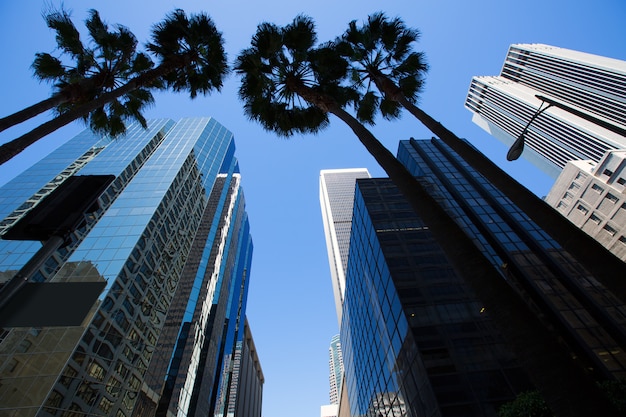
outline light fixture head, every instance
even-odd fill
[[[508,161],[513,161],[517,159],[521,156],[522,153],[524,148],[525,135],[523,132],[516,140],[510,148],[508,152],[506,157]]]

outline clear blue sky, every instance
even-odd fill
[[[234,74],[229,77],[221,93],[191,101],[184,94],[160,93],[155,106],[145,113],[148,118],[200,116],[213,116],[234,133],[255,246],[248,305],[248,316],[266,379],[264,390],[264,417],[318,417],[321,405],[328,403],[328,347],[332,336],[338,332],[318,200],[318,177],[320,169],[366,167],[375,176],[383,175],[371,157],[365,153],[351,131],[337,119],[331,119],[331,127],[316,136],[277,138],[246,119],[236,95],[239,80]],[[506,148],[471,122],[471,113],[462,107],[472,75],[498,75],[510,43],[543,43],[626,60],[626,3],[622,0],[600,0],[593,2],[554,0],[501,1],[489,0],[390,0],[383,2],[371,0],[316,0],[311,2],[234,0],[218,2],[184,1],[64,0],[65,8],[71,10],[76,24],[82,29],[87,9],[96,8],[106,22],[127,25],[143,44],[148,38],[150,27],[176,7],[191,12],[208,11],[225,38],[230,61],[247,45],[259,22],[270,21],[284,26],[301,12],[316,19],[320,41],[331,40],[342,33],[350,20],[364,20],[370,13],[383,10],[391,17],[401,16],[409,26],[421,29],[422,37],[416,48],[425,52],[431,67],[420,107],[460,136],[466,138],[538,195],[545,195],[551,186],[549,180],[524,161],[505,162]],[[0,68],[0,115],[4,116],[45,98],[51,89],[33,79],[30,68],[35,52],[52,52],[55,46],[53,34],[46,27],[40,14],[46,5],[58,6],[59,1],[3,1],[0,6],[0,42],[3,59]],[[77,122],[58,131],[0,168],[1,185],[84,128]],[[408,114],[396,123],[381,121],[372,131],[395,154],[399,139],[432,137],[430,133]],[[0,133],[1,144],[32,127],[34,123]],[[35,121],[47,120],[49,114]]]

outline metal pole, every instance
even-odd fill
[[[535,97],[549,104],[562,109],[577,116],[602,127],[613,132],[626,137],[626,130],[620,127],[605,121],[589,114],[585,113],[549,98],[539,95],[535,95]]]
[[[509,150],[506,157],[508,161],[512,161],[517,159],[521,156],[524,146],[525,136],[532,122],[543,112],[553,105],[550,103],[544,108],[542,108],[544,101],[543,99],[542,102],[538,109],[531,118],[527,124],[524,128],[522,132],[513,144]]]
[[[512,161],[517,159],[520,157],[524,147],[525,136],[530,125],[537,117],[540,114],[551,106],[557,107],[583,119],[620,135],[626,137],[626,129],[622,128],[591,115],[580,111],[567,105],[541,95],[535,95],[536,98],[542,101],[541,105],[524,128],[522,132],[512,145],[507,154],[507,160]],[[548,103],[548,106],[542,109],[543,102]]]

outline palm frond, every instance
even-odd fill
[[[408,54],[404,60],[398,63],[392,70],[392,74],[394,77],[407,76],[415,76],[421,78],[427,72],[428,68],[428,64],[426,63],[424,54],[421,52],[412,52]]]
[[[37,53],[34,61],[32,65],[35,77],[41,81],[53,81],[61,77],[65,74],[65,69],[61,61],[57,58],[47,53]]]
[[[380,99],[378,95],[372,91],[368,91],[356,104],[356,116],[359,121],[363,123],[372,124],[372,126],[375,122],[375,116],[378,110]]]
[[[175,91],[188,91],[191,98],[195,98],[199,94],[207,95],[214,90],[220,90],[223,84],[223,80],[229,71],[222,35],[217,29],[211,18],[206,13],[193,14],[188,17],[183,10],[178,9],[168,14],[165,20],[153,26],[151,40],[147,45],[148,50],[158,57],[162,66],[171,68],[169,72],[161,78],[165,86]]]
[[[311,47],[312,49],[317,41],[314,22],[310,17],[303,15],[298,15],[293,21],[293,22],[284,27],[281,32],[283,45],[293,56],[295,60],[304,60]]]
[[[107,25],[101,20],[99,13],[97,10],[92,9],[88,11],[89,16],[85,23],[91,38],[96,44],[105,44],[108,42],[109,34]]]
[[[348,70],[348,61],[339,54],[334,43],[329,42],[309,51],[307,57],[307,59],[314,74],[318,84],[322,85],[332,83],[337,83],[346,77]]]
[[[56,32],[55,40],[59,48],[63,51],[73,56],[78,56],[84,51],[84,46],[81,41],[79,32],[71,20],[70,15],[66,10],[61,9],[59,10],[52,10],[45,13],[43,17],[48,27]]]
[[[379,106],[381,114],[386,120],[392,120],[397,119],[401,117],[401,113],[402,107],[397,101],[393,100],[384,97],[381,101]]]
[[[355,101],[356,92],[352,89],[340,86],[348,68],[346,60],[335,52],[333,43],[328,43],[315,48],[317,37],[313,20],[306,16],[300,15],[284,28],[270,23],[260,23],[252,38],[250,47],[241,51],[235,60],[234,69],[241,79],[238,95],[244,104],[244,112],[250,119],[259,123],[265,129],[287,137],[299,133],[315,133],[326,127],[329,123],[327,113],[316,105],[307,101],[323,97],[327,100],[333,100],[340,105]]]
[[[398,86],[402,92],[402,93],[409,101],[413,103],[417,103],[419,93],[422,91],[424,83],[422,79],[417,77],[412,76],[409,76],[398,79]]]
[[[350,67],[346,77],[351,86],[362,92],[364,102],[359,105],[362,121],[372,122],[363,115],[375,114],[377,110],[372,108],[371,89],[374,84],[379,88],[390,88],[382,86],[396,85],[409,101],[415,102],[422,89],[425,75],[428,69],[424,54],[413,50],[414,44],[420,38],[420,32],[416,29],[410,28],[399,18],[389,19],[382,11],[369,15],[366,22],[360,26],[354,21],[349,23],[348,28],[336,43],[336,52],[349,61]],[[391,99],[398,90],[391,86],[392,90],[378,92],[384,97],[377,101],[378,110],[385,119],[394,119],[400,116],[400,106]]]

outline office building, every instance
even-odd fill
[[[328,404],[330,405],[325,405],[321,407],[320,413],[320,417],[337,417],[338,415],[338,405],[336,404]]]
[[[0,189],[0,225],[5,235],[29,210],[68,179],[76,176],[113,175],[114,179],[98,199],[99,206],[67,240],[66,245],[51,254],[30,280],[48,283],[91,281],[102,282],[104,288],[84,319],[77,325],[3,327],[0,340],[0,414],[8,416],[97,415],[125,416],[212,415],[220,402],[228,410],[230,396],[223,392],[225,369],[250,335],[244,330],[252,244],[232,133],[212,118],[192,118],[177,121],[152,119],[145,130],[137,124],[129,125],[126,136],[112,141],[85,130]],[[0,278],[6,283],[42,245],[38,242],[1,240],[0,245]]]
[[[542,103],[536,94],[563,104],[574,112],[553,106],[542,112],[528,127],[523,156],[555,180],[568,161],[579,160],[589,160],[597,164],[609,150],[626,149],[626,137],[589,120],[589,116],[611,126],[626,129],[626,61],[619,60],[541,44],[515,44],[510,46],[507,56],[499,76],[477,76],[472,79],[464,106],[473,113],[473,122],[509,147],[522,132]],[[583,115],[575,114],[576,110]]]
[[[331,339],[331,343],[329,349],[329,368],[330,372],[329,376],[330,388],[330,404],[339,404],[339,401],[341,389],[341,384],[343,376],[343,359],[341,350],[340,335],[338,334]]]
[[[598,378],[624,377],[626,369],[626,354],[621,347],[624,343],[626,312],[625,306],[594,279],[592,275],[502,194],[440,141],[434,139],[427,141],[401,141],[398,157],[414,175],[426,177],[434,183],[434,193],[439,198],[445,198],[449,212],[453,214],[468,234],[481,243],[488,258],[502,274],[534,307],[567,342],[582,362],[586,361]],[[579,316],[576,320],[572,314]]]
[[[451,264],[449,256],[443,253],[424,222],[417,216],[389,179],[358,179],[356,188],[341,335],[347,395],[352,415],[391,415],[495,416],[499,406],[530,387],[526,374],[493,324],[486,310]],[[398,158],[480,247],[493,266],[547,326],[557,332],[567,351],[598,379],[622,378],[626,373],[626,357],[623,348],[626,325],[626,308],[597,282],[587,271],[495,188],[438,139],[401,141]]]
[[[402,416],[495,416],[499,405],[515,398],[515,394],[531,387],[514,356],[509,351],[471,290],[452,268],[426,226],[416,215],[389,178],[357,180],[352,234],[348,267],[341,337],[344,358],[345,380],[351,415]]]
[[[324,230],[331,274],[332,285],[338,321],[341,324],[341,313],[345,287],[345,272],[347,265],[355,182],[357,178],[370,178],[369,171],[362,169],[346,169],[324,170],[320,171],[320,200]]]
[[[587,161],[569,161],[544,200],[554,207],[577,226],[593,237],[619,258],[626,262],[626,150],[608,151],[598,164]]]
[[[224,416],[233,417],[261,416],[262,402],[262,390],[264,382],[264,378],[254,342],[246,319],[244,330],[244,339],[237,342],[234,356],[229,354],[225,361],[229,366],[223,366],[223,387],[228,383],[228,390],[223,389],[215,416],[220,417]]]

